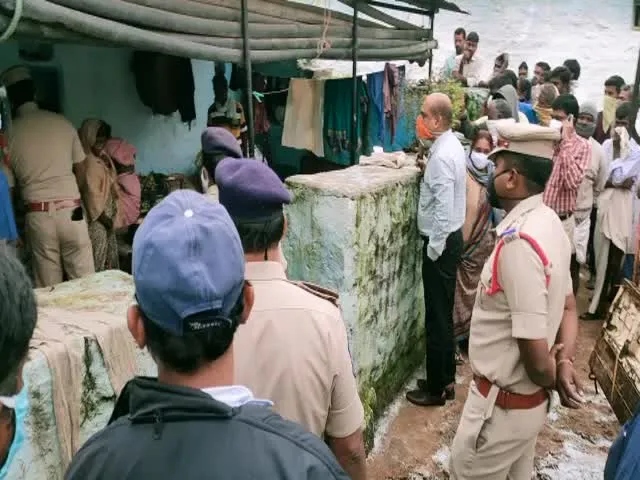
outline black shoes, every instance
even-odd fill
[[[418,379],[417,384],[418,390],[409,391],[406,396],[407,400],[412,403],[419,406],[444,406],[447,401],[451,401],[455,399],[455,390],[453,385],[447,386],[443,392],[439,395],[430,394],[427,390],[427,382],[423,379]]]

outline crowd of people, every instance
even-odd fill
[[[422,237],[426,340],[426,375],[406,397],[418,406],[442,406],[455,399],[456,344],[467,350],[474,377],[451,450],[451,479],[531,479],[537,437],[549,409],[549,390],[558,390],[563,406],[579,409],[583,401],[574,365],[578,325],[576,297],[582,265],[590,271],[594,297],[583,320],[600,319],[635,248],[640,148],[634,135],[628,85],[617,75],[604,81],[604,110],[579,96],[580,64],[572,59],[553,69],[546,62],[537,62],[531,80],[526,62],[511,72],[507,53],[499,55],[489,78],[484,78],[477,33],[455,30],[456,54],[447,60],[443,74],[466,86],[489,88],[484,117],[476,120],[460,117],[460,132],[454,132],[452,100],[439,92],[426,97],[420,119],[434,140],[422,169],[417,225]],[[200,174],[203,194],[179,189],[150,210],[133,239],[133,273],[136,302],[127,313],[127,326],[138,347],[148,349],[158,369],[158,379],[134,377],[120,393],[108,425],[79,449],[66,475],[66,479],[203,478],[367,478],[363,435],[364,413],[336,293],[314,285],[288,280],[281,245],[288,227],[283,208],[292,198],[273,170],[243,153],[244,118],[236,102],[224,97],[226,86],[221,77],[213,77],[216,95],[202,139]],[[88,119],[77,132],[63,117],[38,110],[30,77],[21,66],[2,75],[15,115],[11,140],[12,170],[28,203],[27,228],[36,256],[36,285],[48,285],[98,269],[115,267],[113,227],[118,220],[118,175],[131,172],[135,149],[112,136],[108,123]],[[24,441],[26,395],[22,373],[37,316],[34,294],[27,272],[8,247],[0,250],[0,377],[0,479],[5,475]],[[44,125],[56,131],[58,143],[35,143],[27,140]],[[52,185],[49,168],[65,173]],[[459,140],[462,134],[472,141],[469,153]],[[232,126],[217,123],[232,116]],[[51,157],[50,165],[34,161]]]
[[[531,80],[527,63],[520,63],[517,73],[508,69],[509,54],[497,56],[492,73],[486,75],[479,53],[479,34],[459,28],[454,33],[455,54],[447,59],[441,75],[469,87],[486,87],[489,91],[482,118],[472,121],[464,113],[456,120],[449,97],[436,92],[428,96],[421,111],[422,123],[434,140],[426,159],[418,162],[423,172],[417,222],[423,238],[423,276],[427,346],[426,375],[407,396],[408,401],[421,406],[441,406],[455,398],[456,347],[467,352],[474,376],[451,452],[451,479],[531,479],[536,438],[545,422],[549,389],[557,389],[564,406],[578,409],[583,401],[573,365],[578,327],[576,299],[583,267],[591,275],[585,287],[592,292],[591,306],[579,318],[586,320],[602,320],[624,274],[631,277],[638,238],[636,231],[640,209],[640,146],[633,127],[632,88],[618,74],[604,80],[604,107],[602,111],[580,93],[578,82],[581,71],[578,60],[569,59],[553,70],[547,62],[537,62]],[[472,143],[467,154],[459,139],[464,136]],[[453,131],[454,120],[459,124],[458,132]]]
[[[33,280],[36,287],[46,287],[108,269],[119,269],[119,260],[116,231],[126,229],[137,222],[140,212],[141,185],[135,170],[136,148],[124,140],[111,135],[111,126],[100,119],[86,119],[78,130],[62,115],[39,108],[37,103],[35,85],[28,69],[22,65],[8,69],[0,77],[0,82],[5,88],[11,108],[11,119],[3,118],[3,146],[0,167],[0,244],[15,251],[19,247],[28,247]]]

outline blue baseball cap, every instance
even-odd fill
[[[243,291],[245,272],[245,263],[243,249],[237,230],[225,208],[220,204],[209,201],[204,195],[189,190],[180,190],[172,193],[150,211],[134,237],[133,246],[133,275],[138,305],[146,317],[162,329],[176,335],[218,326],[225,322],[232,322],[229,318]]]

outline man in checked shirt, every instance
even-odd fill
[[[546,205],[554,210],[560,218],[572,246],[571,268],[571,276],[575,295],[579,282],[579,265],[577,261],[573,239],[575,220],[573,216],[576,205],[578,190],[583,180],[591,158],[591,146],[589,142],[576,134],[575,125],[579,115],[579,105],[575,97],[570,94],[562,94],[555,99],[552,105],[554,123],[561,126],[562,139],[557,146],[553,158],[553,169],[545,189],[543,198]]]

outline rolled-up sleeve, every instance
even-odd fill
[[[534,340],[547,338],[548,326],[548,293],[544,268],[541,259],[529,243],[525,240],[517,239],[505,244],[500,253],[498,265],[498,278],[507,300],[512,319],[512,334],[514,338]]]

